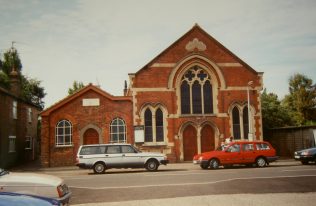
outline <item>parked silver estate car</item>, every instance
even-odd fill
[[[105,170],[112,168],[145,168],[149,171],[156,171],[161,164],[165,165],[170,162],[167,159],[166,155],[159,153],[152,153],[142,152],[133,146],[129,144],[101,144],[99,145],[84,145],[79,148],[77,155],[77,161],[76,165],[81,168],[86,169],[93,169],[95,173],[100,174],[105,172]]]
[[[0,168],[0,192],[10,192],[24,194],[34,195],[51,198],[55,199],[61,202],[62,204],[67,205],[69,202],[72,193],[70,191],[67,186],[61,178],[50,175],[31,173],[16,173],[7,171]]]

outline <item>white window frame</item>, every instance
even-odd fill
[[[110,143],[123,143],[121,142],[125,143],[126,141],[126,125],[125,121],[121,118],[117,117],[118,118],[114,118],[111,122],[110,127]],[[124,140],[122,141],[120,141],[119,136],[121,134],[123,133],[124,137]],[[112,137],[114,135],[117,134],[118,136],[118,137],[117,141],[114,141]],[[124,126],[124,130],[122,133],[119,129],[120,126]],[[115,120],[118,120],[119,124],[115,125],[113,125],[113,124]],[[117,131],[115,132],[114,133],[112,127],[116,127]]]
[[[9,153],[13,153],[16,152],[16,136],[9,136],[9,140],[8,151]]]
[[[142,120],[142,124],[145,125],[145,113],[148,108],[151,112],[152,116],[152,133],[153,141],[151,142],[146,141],[144,135],[144,145],[150,146],[161,145],[165,145],[167,144],[166,140],[167,128],[168,127],[166,119],[167,115],[165,110],[164,107],[160,105],[161,106],[154,107],[150,105],[148,105],[142,109],[142,115],[141,113]],[[156,112],[159,108],[162,112],[163,118],[163,141],[157,141],[156,134],[156,128],[157,130],[156,123]],[[144,130],[144,134],[145,136],[145,132]]]
[[[18,104],[16,100],[15,99],[12,103],[12,115],[13,119],[17,119],[17,108]]]
[[[58,147],[64,147],[73,146],[72,137],[72,123],[70,121],[63,119],[65,120],[61,120],[56,124],[55,131],[55,146]],[[63,122],[68,122],[70,126],[59,126],[60,122],[61,123]],[[69,136],[70,138],[70,140],[67,144],[65,140],[66,139],[66,135]],[[57,137],[63,137],[63,141],[61,142],[59,142],[59,138]],[[60,127],[63,131],[60,135],[58,129],[60,129]],[[69,135],[68,133],[66,134],[66,129],[68,129],[69,127]]]
[[[28,123],[31,123],[32,121],[32,108],[28,108]]]
[[[33,138],[30,136],[26,136],[25,141],[25,149],[28,150],[32,150],[33,146]]]

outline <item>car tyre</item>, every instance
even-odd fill
[[[157,171],[158,167],[159,166],[157,161],[152,159],[150,160],[148,160],[145,167],[146,167],[147,170],[153,172],[153,171]]]
[[[219,161],[216,159],[211,159],[209,163],[210,168],[213,169],[218,169],[219,167]]]
[[[208,169],[209,165],[205,164],[201,164],[200,167],[203,169]]]
[[[103,174],[104,173],[106,168],[105,164],[101,162],[97,162],[93,167],[94,173],[97,174]]]
[[[267,163],[265,159],[266,158],[260,157],[256,159],[256,163],[257,167],[264,167],[268,164]]]
[[[310,163],[307,161],[302,161],[300,162],[304,165],[308,165]]]

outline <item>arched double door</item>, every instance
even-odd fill
[[[215,137],[213,128],[210,125],[206,124],[202,127],[197,128],[191,125],[186,126],[184,130],[183,131],[183,160],[186,161],[192,161],[194,155],[200,152],[204,152],[212,150],[214,150],[215,146]]]

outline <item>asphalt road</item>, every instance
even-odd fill
[[[139,201],[170,198],[170,200],[183,199],[195,197],[207,197],[211,195],[229,195],[231,196],[243,194],[249,195],[280,194],[290,194],[285,199],[293,198],[293,194],[301,193],[308,194],[313,198],[316,191],[316,165],[301,165],[297,162],[289,161],[290,162],[272,163],[269,167],[261,168],[235,167],[231,169],[203,170],[199,167],[190,163],[176,164],[172,164],[165,166],[161,166],[157,172],[148,172],[142,169],[132,170],[108,170],[105,174],[99,175],[94,175],[90,170],[78,170],[59,172],[53,172],[53,174],[62,177],[70,187],[73,193],[70,204],[100,203],[111,203],[129,201]]]

